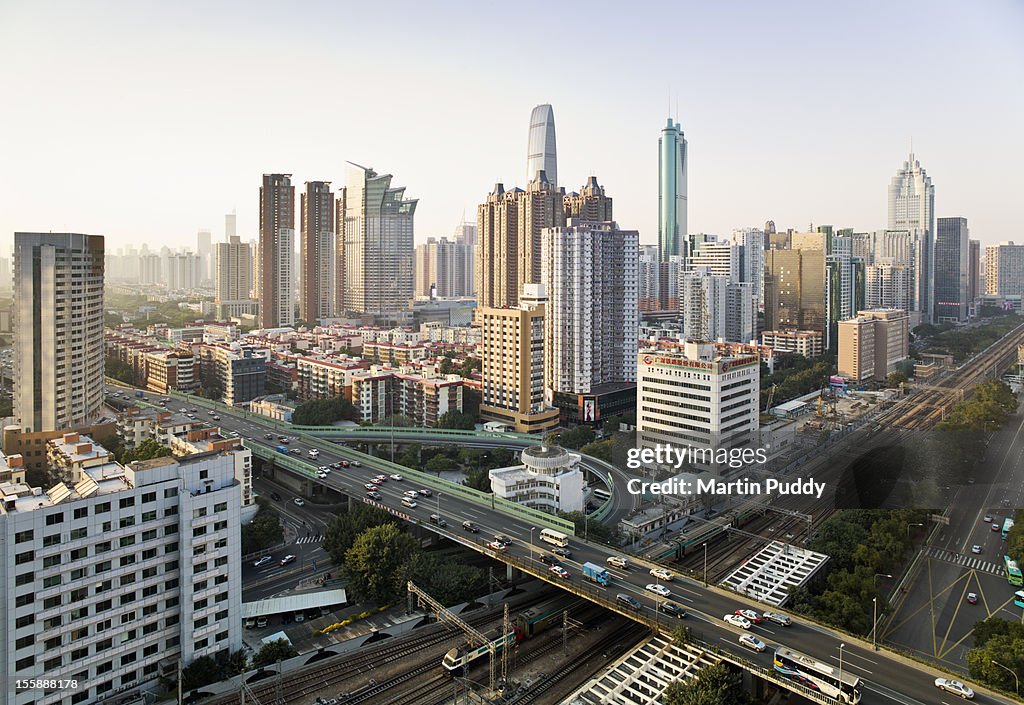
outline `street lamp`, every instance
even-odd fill
[[[708,587],[707,570],[707,542],[703,543],[704,559],[704,571],[703,569],[704,577],[704,588]]]
[[[533,558],[534,550],[533,539],[533,535],[536,527],[531,526],[529,530],[530,530],[530,555],[531,561]]]
[[[842,677],[843,665],[843,650],[845,646],[845,643],[841,643],[839,647],[839,681],[838,685],[840,697],[842,693],[842,685],[843,681]]]
[[[910,539],[910,528],[913,527],[922,527],[925,525],[922,523],[908,523],[907,526],[907,534],[908,542]]]
[[[991,663],[1009,672],[1014,676],[1016,685],[1015,686],[1015,691],[1018,696],[1019,694],[1019,679],[1016,672],[993,659]]]
[[[439,492],[437,493],[436,504],[437,508],[436,512],[440,517],[440,499],[442,494],[443,493]]]
[[[873,620],[871,634],[872,632],[872,640],[873,650],[877,651],[878,650],[876,638],[877,630],[877,596],[873,598]],[[873,578],[873,586],[877,587],[877,577],[885,577],[890,579],[894,576],[887,574],[876,573]]]

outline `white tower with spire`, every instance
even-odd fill
[[[934,319],[934,245],[935,235],[934,188],[930,179],[911,150],[909,157],[891,180],[888,190],[888,214],[887,229],[909,231],[914,245],[915,265],[915,306],[917,311],[921,312],[924,320],[930,322]]]

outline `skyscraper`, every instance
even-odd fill
[[[14,414],[20,427],[27,432],[61,430],[88,423],[100,415],[104,399],[104,240],[102,236],[65,233],[35,233],[17,232],[15,236],[14,259]]]
[[[205,285],[212,280],[213,260],[212,236],[210,230],[199,230],[197,233],[197,247],[196,252],[199,258],[198,269],[199,285]]]
[[[415,284],[414,295],[418,297],[427,297],[434,296],[440,298],[471,296],[472,290],[472,246],[461,242],[453,242],[443,237],[439,239],[428,238],[427,242],[417,246],[415,253]]]
[[[1017,245],[1010,241],[1002,241],[997,246],[987,246],[984,267],[985,294],[1001,297],[1012,296],[1021,296],[1024,292],[1024,245]]]
[[[578,395],[609,391],[606,386],[636,381],[636,357],[639,317],[637,301],[638,285],[638,232],[619,230],[614,222],[593,222],[571,219],[567,227],[545,228],[542,237],[542,278],[548,297],[545,331],[545,381],[549,398],[555,407],[576,409]]]
[[[313,181],[306,183],[306,189],[301,195],[301,225],[300,258],[301,275],[299,308],[301,320],[315,324],[319,319],[332,317],[335,291],[335,232],[334,194],[330,191],[330,182]]]
[[[765,328],[772,331],[789,330],[812,330],[826,333],[825,253],[823,249],[771,249],[765,252]]]
[[[414,215],[418,200],[405,198],[405,187],[391,187],[392,175],[382,174],[350,162],[345,196],[344,251],[345,276],[344,280],[345,310],[355,313],[389,314],[405,310],[413,297],[414,239]]]
[[[550,104],[543,104],[535,107],[531,114],[528,141],[528,159],[526,180],[528,184],[538,178],[538,172],[542,170],[546,173],[547,180],[553,185],[557,186],[558,182],[555,128],[553,109]]]
[[[291,174],[264,174],[260,191],[260,226],[256,273],[256,294],[259,304],[259,324],[261,328],[272,328],[293,326],[295,320],[294,305],[294,188],[290,181]]]
[[[567,194],[563,197],[563,204],[566,218],[575,218],[597,222],[609,222],[613,220],[612,198],[605,195],[605,189],[598,182],[595,176],[590,176],[580,191]]]
[[[961,217],[938,218],[935,243],[935,321],[963,322],[968,318],[970,258],[969,234],[966,219]]]
[[[968,300],[971,304],[978,298],[981,292],[981,288],[980,284],[982,271],[981,268],[981,250],[980,241],[976,240],[969,240],[969,247],[970,252],[969,257],[968,288]]]
[[[910,232],[915,244],[915,300],[925,321],[934,320],[934,239],[935,235],[934,190],[931,180],[915,158],[915,154],[911,153],[891,181],[888,190],[888,230],[905,230]]]
[[[233,235],[225,242],[215,244],[215,262],[216,266],[214,280],[216,291],[215,301],[218,319],[256,314],[256,302],[249,297],[252,287],[252,249],[248,243],[243,243],[237,235]]]
[[[659,137],[659,227],[658,240],[660,261],[665,262],[673,255],[686,255],[682,243],[687,233],[687,143],[680,125],[669,118]]]
[[[225,235],[224,242],[230,242],[231,237],[236,236],[236,214],[233,210],[231,213],[225,215]]]

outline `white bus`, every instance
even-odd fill
[[[774,653],[774,668],[780,674],[799,683],[805,687],[846,703],[854,705],[860,701],[861,695],[862,680],[856,675],[844,670],[841,675],[838,668],[818,661],[801,653],[779,646]],[[842,681],[840,686],[840,674]]]
[[[541,540],[559,547],[566,547],[569,542],[569,537],[565,534],[545,527],[540,533],[539,538]]]

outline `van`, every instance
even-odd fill
[[[294,614],[294,621],[297,623],[303,622],[305,618],[303,612],[301,611],[296,611]]]
[[[606,561],[608,565],[622,569],[628,569],[628,561],[625,557],[617,556],[609,556]]]
[[[244,621],[244,629],[253,629],[256,625],[256,620],[252,618],[249,618]]]
[[[256,628],[265,628],[268,624],[268,619],[265,615],[257,618],[256,623]]]
[[[410,508],[414,508],[418,506],[416,501],[408,497],[403,497],[401,500],[401,504],[405,506]]]
[[[635,610],[641,610],[641,605],[637,599],[625,594],[620,593],[616,595],[616,601],[621,604]]]
[[[431,514],[429,518],[430,521],[440,527],[445,527],[447,524],[446,520],[438,514]]]

